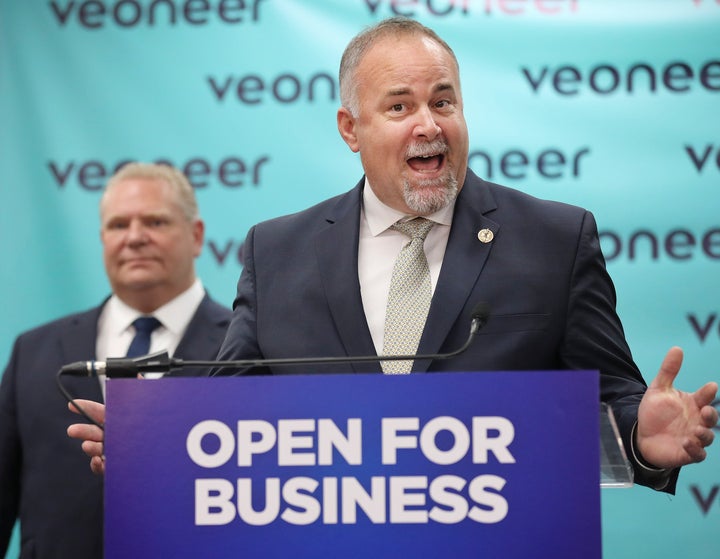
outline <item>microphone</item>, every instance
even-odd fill
[[[172,358],[164,351],[136,358],[109,358],[105,361],[80,361],[63,366],[58,375],[83,376],[93,377],[104,374],[109,378],[134,378],[139,374],[147,372],[168,373],[172,370],[188,367],[223,368],[242,368],[313,364],[327,364],[398,360],[407,360],[446,359],[459,355],[468,349],[477,333],[488,321],[490,314],[489,306],[484,302],[480,302],[473,308],[468,339],[461,347],[451,352],[434,354],[352,356],[340,357],[324,357],[257,359],[221,361],[201,361]]]
[[[110,378],[135,378],[139,373],[152,372],[167,372],[175,368],[180,368],[192,362],[185,362],[180,359],[171,359],[165,350],[159,352],[135,358],[109,358],[105,361],[80,361],[64,365],[59,372],[70,376],[84,376],[93,377],[104,375]]]

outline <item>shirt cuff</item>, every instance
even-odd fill
[[[637,422],[634,423],[630,439],[631,443],[631,452],[635,462],[641,470],[643,478],[647,480],[650,487],[656,490],[663,490],[668,484],[672,475],[673,469],[658,468],[647,463],[641,456],[640,451],[635,449],[636,440]]]

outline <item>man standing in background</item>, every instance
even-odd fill
[[[80,360],[95,360],[167,350],[171,355],[188,360],[214,359],[229,322],[231,311],[209,298],[195,272],[195,259],[201,252],[205,233],[192,186],[181,172],[166,165],[131,163],[121,168],[109,181],[100,203],[101,233],[104,263],[113,294],[100,305],[88,311],[64,317],[19,335],[0,383],[0,553],[5,554],[16,519],[20,521],[21,557],[56,559],[100,559],[103,555],[103,478],[91,474],[77,442],[67,437],[66,428],[78,418],[68,410],[67,403],[56,386],[55,375],[64,364]],[[104,378],[66,378],[66,386],[74,396],[99,402],[104,399]],[[192,375],[198,372],[186,370],[179,374]]]

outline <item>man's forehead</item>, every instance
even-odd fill
[[[398,38],[390,37],[381,39],[367,51],[358,65],[358,71],[367,76],[384,76],[397,80],[399,86],[404,82],[410,85],[417,80],[417,72],[413,75],[413,69],[420,69],[428,75],[437,74],[437,81],[444,81],[450,84],[457,84],[459,80],[459,70],[456,62],[451,53],[433,39],[426,37],[412,35]],[[418,46],[418,41],[422,41],[423,47]]]
[[[145,216],[168,215],[173,213],[179,209],[175,205],[167,204],[162,205],[147,205],[140,207],[130,207],[124,206],[107,208],[105,215],[130,215]]]
[[[123,179],[110,185],[102,200],[102,208],[107,211],[124,206],[139,203],[148,208],[160,208],[177,204],[177,197],[170,184],[162,178],[144,177]]]
[[[141,191],[154,191],[170,189],[171,185],[166,178],[158,176],[128,176],[112,182],[109,188],[109,193],[135,188]]]
[[[452,67],[457,68],[457,63],[452,52],[448,50],[445,46],[431,37],[416,33],[391,35],[378,38],[375,43],[370,46],[365,53],[363,60],[372,53],[376,56],[380,57],[387,56],[400,50],[407,49],[412,53],[419,52],[424,50],[435,54],[442,58],[446,58]]]
[[[141,204],[120,199],[116,201],[104,204],[101,210],[101,214],[104,219],[139,217],[140,218],[170,216],[181,211],[179,204],[169,200],[150,202],[152,201],[146,201]]]

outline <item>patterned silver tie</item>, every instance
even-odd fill
[[[385,320],[383,355],[407,355],[416,353],[424,327],[431,301],[431,283],[429,269],[423,246],[425,238],[434,223],[424,218],[417,218],[409,221],[395,223],[392,227],[411,238],[410,242],[403,247],[396,260],[392,275]],[[387,374],[401,374],[410,373],[414,361],[381,361],[383,372]]]

